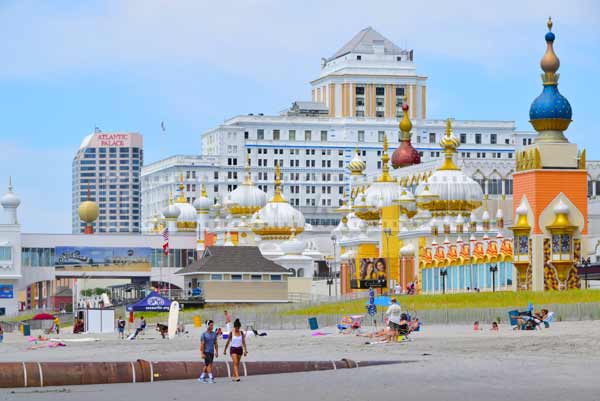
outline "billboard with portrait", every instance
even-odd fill
[[[360,260],[359,269],[354,271],[352,275],[351,284],[351,289],[383,288],[387,286],[387,264],[385,258],[362,258]]]
[[[126,271],[151,272],[151,261],[152,249],[144,247],[121,248],[103,247],[55,247],[54,265],[57,270],[68,271]]]

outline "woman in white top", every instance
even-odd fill
[[[226,355],[228,347],[231,343],[230,353],[233,363],[233,381],[240,382],[239,371],[239,367],[242,356],[247,356],[247,349],[245,339],[245,335],[241,328],[241,323],[239,319],[236,319],[233,325],[234,327],[232,332],[230,332],[227,341],[225,345],[224,355]]]

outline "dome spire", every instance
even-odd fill
[[[387,135],[384,134],[383,143],[383,151],[381,161],[382,159],[382,173],[380,177],[375,181],[380,182],[393,182],[394,180],[389,173],[389,168],[388,163],[390,158],[387,153],[388,149],[388,144]]]
[[[275,167],[275,192],[274,196],[271,200],[270,202],[273,203],[287,203],[281,192],[281,174],[279,164],[276,160]]]
[[[180,173],[179,194],[178,199],[177,197],[176,203],[187,203],[187,201],[184,195],[184,180],[183,173],[184,172]]]
[[[248,154],[246,159],[245,172],[245,179],[243,184],[246,185],[252,185],[251,172],[251,161],[250,154]]]
[[[539,134],[535,142],[562,143],[569,142],[562,132],[567,129],[570,124],[572,116],[572,110],[568,100],[558,92],[558,83],[560,74],[557,73],[560,66],[560,62],[554,50],[553,46],[556,36],[551,30],[553,25],[552,19],[550,17],[547,23],[548,31],[545,35],[545,39],[547,46],[545,53],[540,62],[540,66],[543,72],[541,76],[543,83],[543,92],[532,102],[529,113],[530,123]]]
[[[358,175],[358,176],[363,175],[363,171],[364,171],[366,167],[366,163],[360,158],[360,151],[357,146],[355,150],[355,154],[353,158],[349,163],[347,168],[351,171],[351,175],[355,176]]]
[[[420,155],[414,148],[411,143],[411,137],[412,123],[408,115],[409,105],[405,102],[402,107],[403,112],[403,116],[399,124],[399,128],[401,132],[400,137],[400,144],[397,149],[393,152],[391,160],[393,169],[395,169],[420,163]],[[405,96],[403,100],[407,100]]]
[[[446,130],[445,135],[440,142],[440,144],[444,150],[444,155],[445,159],[443,164],[437,170],[460,170],[455,164],[453,160],[453,156],[456,152],[456,149],[461,145],[458,139],[452,135],[451,119],[449,118],[447,119]]]

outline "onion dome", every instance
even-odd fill
[[[510,228],[517,234],[522,233],[526,233],[530,231],[531,227],[528,221],[528,212],[529,210],[524,196],[520,203],[515,212],[517,216],[516,220],[516,224]]]
[[[400,140],[400,144],[397,149],[393,152],[391,160],[393,169],[395,169],[421,163],[420,162],[420,156],[417,150],[411,145],[411,135],[412,123],[408,116],[409,105],[405,103],[402,107],[403,112],[403,116],[400,122],[399,126],[401,133]]]
[[[401,248],[400,251],[401,256],[406,257],[414,256],[415,254],[415,248],[413,244],[411,243],[409,243]]]
[[[563,230],[560,232],[573,232],[577,227],[570,224],[569,217],[570,208],[564,203],[562,199],[560,199],[556,205],[553,209],[555,216],[554,222],[546,227],[552,232],[558,230]]]
[[[530,122],[536,131],[541,133],[536,141],[555,142],[568,142],[562,133],[562,131],[566,130],[572,120],[572,109],[567,99],[558,92],[558,82],[560,74],[556,73],[560,66],[560,62],[554,51],[553,46],[555,35],[551,32],[552,26],[552,20],[549,18],[547,25],[549,30],[545,37],[547,48],[545,53],[540,62],[540,66],[544,72],[542,75],[543,86],[543,91],[532,103],[530,109]],[[544,133],[544,131],[556,131],[553,133]]]
[[[246,174],[243,183],[228,195],[227,200],[227,208],[232,215],[251,215],[264,206],[267,202],[266,193],[254,185],[251,178],[250,163],[250,158],[248,155],[246,166]]]
[[[460,141],[452,135],[451,120],[447,119],[446,134],[439,143],[444,149],[445,159],[443,163],[426,181],[419,184],[416,189],[415,194],[418,200],[418,206],[431,211],[435,215],[444,215],[448,214],[455,215],[465,212],[470,212],[481,206],[483,198],[483,192],[481,186],[457,167],[453,160],[453,156],[460,144]],[[423,198],[429,192],[436,196],[435,198]]]
[[[162,213],[166,220],[175,220],[179,217],[180,213],[180,212],[179,208],[175,207],[173,203],[172,194],[170,194],[169,199],[169,205],[162,210]]]
[[[298,210],[291,206],[281,194],[280,166],[276,163],[275,170],[275,193],[272,199],[252,216],[252,229],[255,234],[259,235],[264,239],[286,239],[291,235],[293,230],[298,234],[304,231],[305,225],[304,215]]]
[[[15,209],[19,206],[21,202],[19,197],[13,192],[12,179],[10,176],[9,179],[8,192],[4,194],[0,200],[0,204],[6,209]]]
[[[212,205],[210,200],[207,195],[206,188],[204,184],[202,184],[201,189],[201,195],[193,202],[193,206],[196,210],[198,214],[205,214],[209,212],[211,205]]]
[[[394,202],[400,198],[402,194],[400,185],[393,179],[389,173],[389,168],[388,163],[390,158],[387,153],[388,149],[388,145],[387,136],[384,136],[382,160],[382,172],[379,178],[366,189],[360,203],[355,205],[361,207],[356,211],[356,215],[363,220],[372,221],[379,220],[380,212],[382,208],[394,205]]]
[[[363,173],[366,168],[366,164],[360,157],[359,153],[359,149],[357,148],[355,152],[355,154],[353,158],[349,163],[347,167],[348,169],[351,173],[351,175],[363,175]]]
[[[184,194],[183,173],[180,177],[179,191],[179,195],[175,202],[174,206],[179,209],[180,213],[177,219],[177,229],[184,232],[189,231],[196,231],[197,223],[197,212],[195,208],[187,202]]]

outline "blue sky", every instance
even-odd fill
[[[532,130],[527,121],[530,102],[542,91],[539,62],[545,50],[544,36],[548,14],[554,16],[555,49],[561,61],[560,91],[572,103],[574,121],[567,133],[570,140],[588,149],[588,159],[600,159],[597,129],[596,95],[600,92],[600,30],[600,3],[592,1],[505,1],[501,2],[461,1],[422,1],[418,2],[380,1],[306,1],[256,0],[219,2],[188,0],[87,1],[83,2],[61,1],[44,2],[0,0],[0,116],[0,191],[12,175],[16,191],[21,197],[20,220],[26,232],[70,232],[71,213],[71,160],[83,137],[97,125],[104,131],[136,131],[144,134],[146,163],[168,155],[200,152],[200,133],[229,117],[252,112],[276,113],[297,99],[309,99],[309,81],[318,75],[320,58],[330,56],[360,30],[369,25],[399,45],[414,49],[418,72],[428,76],[428,116],[434,118],[515,120],[519,130]],[[160,135],[160,122],[164,120],[168,131],[166,139]]]

